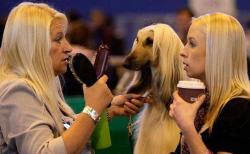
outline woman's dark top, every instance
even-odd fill
[[[215,123],[212,131],[210,135],[208,131],[209,130],[204,131],[201,135],[204,142],[209,149],[214,152],[222,151],[225,152],[230,152],[236,154],[245,154],[250,153],[250,101],[246,99],[242,98],[236,98],[231,100],[226,104]]]
[[[222,110],[218,118],[215,122],[211,133],[210,134],[208,129],[201,133],[202,139],[208,149],[214,153],[219,152],[228,152],[236,154],[249,154],[250,152],[250,100],[249,100],[242,98],[234,98],[228,102]],[[179,153],[179,149],[177,149],[176,152]]]

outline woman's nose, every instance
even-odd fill
[[[180,55],[182,57],[187,57],[186,46],[181,50]]]
[[[66,39],[65,44],[64,51],[68,53],[72,52],[73,48],[67,40]]]

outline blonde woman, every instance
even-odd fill
[[[182,139],[188,146],[189,152],[194,154],[217,153],[222,154],[235,153],[240,154],[245,153],[249,153],[250,137],[250,90],[249,81],[247,73],[247,64],[245,38],[243,29],[239,22],[234,17],[220,13],[211,14],[205,15],[193,20],[187,36],[188,41],[181,54],[185,66],[184,69],[189,77],[197,78],[201,80],[206,84],[209,95],[210,103],[209,107],[203,127],[200,132],[195,131],[194,120],[197,110],[204,101],[205,96],[201,96],[195,103],[191,104],[187,103],[179,96],[177,92],[173,93],[174,99],[173,103],[171,106],[170,114],[178,124],[182,131]]]
[[[94,129],[100,113],[106,108],[113,97],[106,84],[107,78],[105,75],[100,79],[91,87],[84,89],[86,105],[81,113],[75,118],[71,109],[66,104],[62,96],[57,76],[65,72],[67,68],[68,58],[72,48],[65,38],[66,29],[68,24],[65,15],[42,3],[31,3],[25,2],[12,9],[9,15],[4,32],[0,58],[0,153],[14,153],[27,154],[50,153],[56,154],[73,153],[90,153],[90,149],[87,147],[89,139]],[[141,102],[131,98],[138,98],[138,95],[128,95],[113,98],[112,106],[108,109],[109,116],[120,115],[124,115],[130,112],[130,114],[137,112]],[[129,98],[133,101],[127,102]]]

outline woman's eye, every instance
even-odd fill
[[[56,34],[53,41],[58,42],[56,43],[61,43],[61,41],[64,37],[63,33],[61,32],[60,32]]]
[[[189,43],[190,47],[195,47],[195,45],[191,40]]]
[[[58,37],[54,39],[55,42],[60,43],[62,39],[62,37]]]

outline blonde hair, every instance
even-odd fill
[[[39,3],[24,2],[13,8],[8,17],[5,28],[3,37],[1,53],[0,60],[0,83],[5,81],[18,80],[24,82],[34,90],[39,99],[51,108],[53,112],[57,113],[59,112],[57,103],[65,104],[63,98],[59,95],[60,88],[57,76],[56,78],[52,66],[52,61],[50,56],[51,40],[51,36],[50,31],[53,20],[58,19],[67,22],[65,15],[57,11],[45,4]],[[61,117],[56,117],[54,113],[54,117],[53,117],[57,124],[60,133],[62,132],[61,121]]]
[[[247,73],[247,62],[246,53],[245,36],[244,31],[241,25],[234,17],[221,13],[215,13],[213,14],[205,15],[193,20],[191,24],[196,24],[200,26],[201,30],[206,36],[206,67],[205,65],[206,81],[207,86],[210,96],[210,106],[209,111],[206,118],[206,125],[210,127],[211,132],[213,125],[221,111],[228,101],[236,97],[243,97],[249,99],[250,88],[249,85],[249,79]]]
[[[176,88],[178,81],[183,79],[184,75],[184,73],[181,60],[180,59],[180,51],[184,48],[183,44],[178,36],[170,26],[165,24],[157,24],[152,26],[152,30],[154,33],[153,54],[153,59],[157,60],[158,62],[158,69],[154,69],[156,71],[152,73],[157,77],[153,77],[159,79],[156,86],[160,89],[161,89],[160,94],[159,95],[164,98],[160,98],[165,101],[171,97],[173,92]]]

